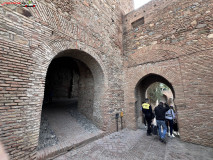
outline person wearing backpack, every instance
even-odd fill
[[[166,124],[165,121],[165,113],[171,108],[167,105],[169,104],[163,103],[163,101],[161,101],[158,106],[154,109],[156,117],[157,124],[158,128],[159,136],[159,140],[164,143],[166,143],[165,137],[167,130]],[[163,129],[163,134],[161,131],[161,126]]]
[[[146,102],[142,104],[142,111],[145,116],[145,119],[147,123],[147,136],[151,136],[152,135],[151,132],[152,132],[151,125],[152,121],[154,117],[154,114],[153,114],[151,105],[148,103],[148,98],[146,98],[145,101]]]
[[[170,106],[170,109],[166,112],[165,116],[167,128],[167,132],[168,134],[171,138],[176,136],[173,135],[173,126],[174,122],[173,124],[175,118],[175,114],[172,106]],[[170,127],[170,131],[169,133],[169,129]]]

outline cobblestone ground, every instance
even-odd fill
[[[94,136],[93,132],[98,134],[102,132],[102,131],[97,128],[94,124],[83,115],[78,112],[77,107],[77,101],[57,101],[51,104],[46,104],[42,111],[41,127],[40,130],[39,143],[38,150],[42,149],[46,147],[52,146],[62,142],[66,142],[68,140],[75,140],[82,139],[82,137],[89,137]]]
[[[136,131],[129,130],[125,129],[125,130],[118,132],[114,133],[103,138],[95,141],[80,148],[78,148],[58,157],[52,160],[213,160],[213,148],[203,147],[205,146],[196,145],[180,141],[180,138],[176,138],[170,139],[172,138],[167,137],[167,144],[163,144],[163,143],[159,141],[157,136],[146,136],[146,131],[141,129]]]

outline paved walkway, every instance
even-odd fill
[[[129,130],[125,129],[125,130],[118,132],[112,134],[95,141],[84,146],[80,148],[75,149],[69,152],[54,159],[55,160],[213,160],[213,148],[206,147],[189,143],[182,142],[177,138],[167,138],[168,141],[167,144],[164,144],[158,140],[157,136],[149,136],[151,137],[146,136],[146,131],[141,129],[136,131]]]

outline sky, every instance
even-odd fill
[[[136,9],[149,2],[150,1],[152,0],[134,0],[134,8]]]

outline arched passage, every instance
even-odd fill
[[[98,128],[103,128],[102,106],[102,97],[104,93],[105,87],[104,78],[104,74],[102,69],[99,63],[91,56],[87,53],[79,50],[65,50],[65,51],[58,53],[53,59],[48,67],[46,76],[44,98],[43,102],[42,111],[39,143],[41,148],[47,147],[59,143],[72,139],[77,139],[82,136],[83,137],[91,133],[93,133],[100,130]],[[47,143],[48,144],[40,145],[43,143]]]
[[[149,86],[154,83],[157,82],[163,83],[164,84],[170,88],[172,92],[174,99],[175,97],[175,93],[174,89],[172,85],[168,80],[161,76],[156,74],[150,73],[152,74],[149,74],[140,79],[135,88],[135,95],[136,101],[135,106],[136,124],[137,128],[142,126],[142,122],[141,107],[142,102],[145,100],[146,96],[146,92]]]
[[[81,64],[80,66],[85,66],[81,68],[79,68],[80,74],[81,75],[85,75],[84,72],[91,72],[91,74],[90,74],[93,78],[93,82],[94,84],[93,89],[94,91],[93,96],[94,94],[93,103],[93,122],[98,126],[101,128],[103,128],[103,120],[101,107],[102,103],[102,101],[104,94],[105,88],[107,84],[105,80],[105,74],[103,68],[103,66],[93,57],[89,54],[83,51],[75,49],[70,49],[59,53],[55,58],[65,57],[69,57],[78,60]],[[87,105],[86,101],[85,101],[89,95],[89,92],[88,92],[82,88],[78,91],[81,92],[81,93],[79,97],[79,108],[83,108],[83,106]],[[78,83],[84,87],[87,83],[82,81],[86,80],[80,77],[80,82]],[[87,69],[85,71],[85,68],[89,68]]]

